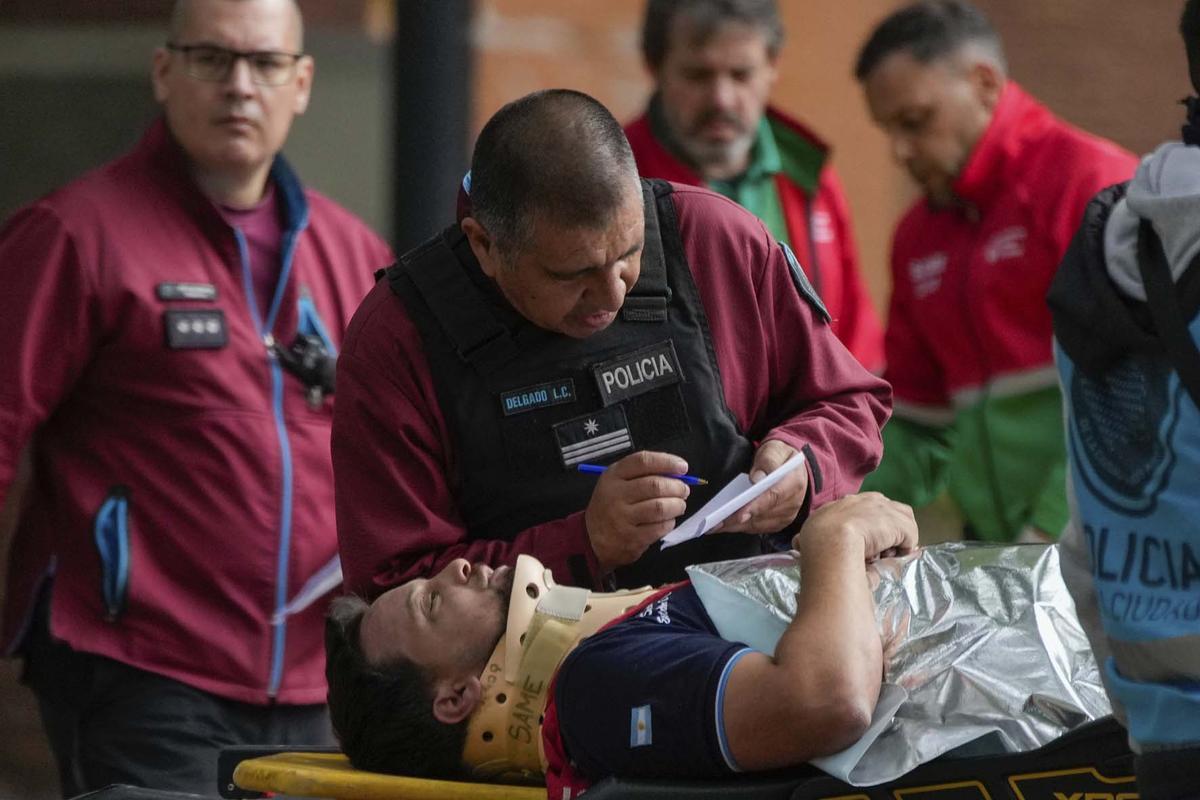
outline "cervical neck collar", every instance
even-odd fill
[[[483,692],[480,706],[469,722],[463,759],[475,777],[510,782],[540,780],[544,773],[545,761],[541,739],[542,716],[552,678],[568,652],[581,640],[629,610],[656,591],[648,587],[612,593],[591,593],[585,589],[555,585],[551,572],[533,557],[520,555],[515,566],[506,630],[480,676]]]

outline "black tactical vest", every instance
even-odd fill
[[[689,515],[751,463],[753,450],[725,403],[707,318],[683,250],[668,183],[644,180],[645,239],[640,276],[611,326],[583,340],[539,329],[515,312],[481,269],[457,224],[402,257],[386,274],[391,288],[403,301],[421,336],[442,411],[452,435],[457,468],[449,480],[471,539],[511,539],[522,530],[585,509],[598,477],[577,471],[578,463],[608,464],[635,450],[662,450],[686,458],[691,473],[708,479],[710,485],[693,487],[688,503]],[[619,588],[679,580],[688,564],[748,556],[764,552],[764,537],[739,533],[711,535],[661,551],[655,544],[634,564],[615,572]],[[581,556],[562,580],[584,585],[593,583]]]

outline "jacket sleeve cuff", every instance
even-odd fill
[[[577,544],[567,558],[568,573],[574,585],[590,588],[597,591],[610,591],[615,588],[612,573],[604,572],[592,546],[587,530],[584,510],[570,515],[567,519],[568,526],[573,530],[573,537]]]

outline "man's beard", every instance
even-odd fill
[[[704,172],[706,168],[721,168],[743,163],[747,158],[754,141],[753,136],[745,135],[727,142],[705,142],[694,139],[682,141],[681,146],[690,161]]]
[[[507,631],[508,614],[511,600],[512,583],[511,582],[512,574],[511,570],[508,574],[508,585],[496,586],[489,585],[484,591],[494,593],[499,599],[498,606],[499,626],[498,624],[499,633],[487,649],[485,660],[490,657],[499,643],[504,637]]]
[[[689,126],[689,130],[685,133],[676,132],[675,138],[687,160],[703,172],[708,168],[727,168],[731,165],[744,163],[754,143],[756,133],[752,128],[748,129],[740,118],[716,109],[710,109],[702,114]],[[727,141],[710,141],[703,139],[700,133],[706,125],[716,120],[731,124],[738,132],[734,139]]]

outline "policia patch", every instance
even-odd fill
[[[653,390],[679,383],[682,378],[679,362],[672,340],[666,340],[617,357],[595,365],[591,369],[600,393],[602,404],[606,407]]]

